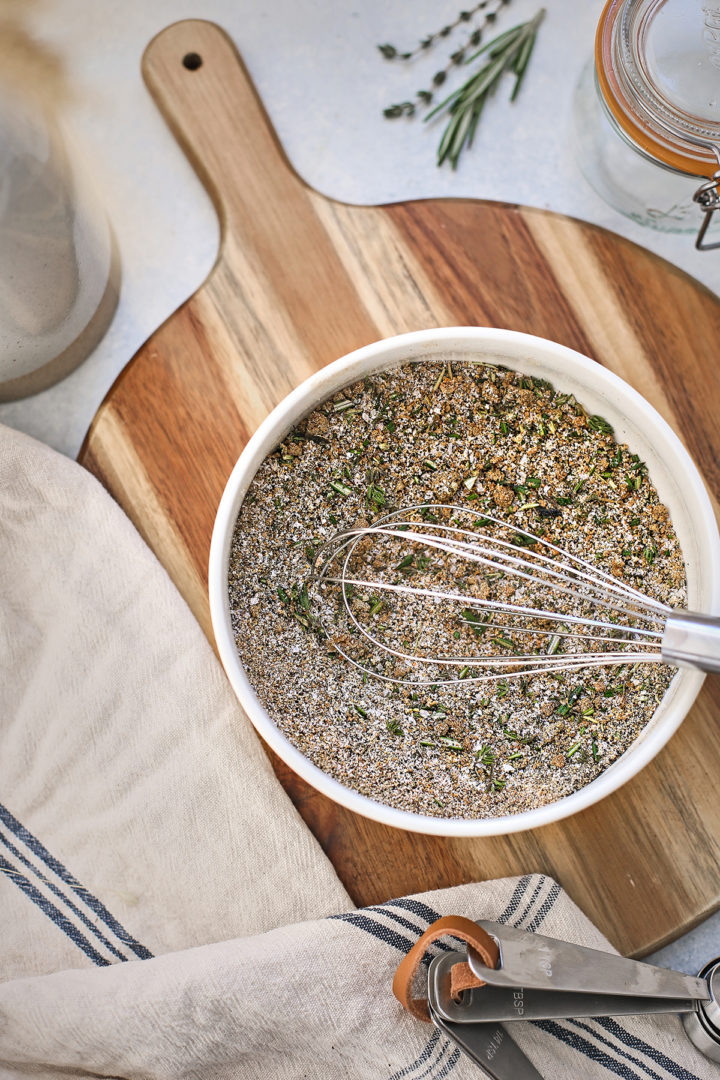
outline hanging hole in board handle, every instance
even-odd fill
[[[182,63],[185,68],[191,71],[195,71],[201,67],[203,63],[202,57],[197,52],[188,52],[183,58]]]

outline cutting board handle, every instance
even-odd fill
[[[216,206],[224,231],[236,220],[239,227],[247,226],[248,214],[262,211],[274,202],[297,194],[297,189],[304,186],[289,164],[237,49],[225,31],[205,20],[183,20],[161,31],[147,46],[142,61],[142,73],[148,88],[189,158]]]
[[[301,378],[348,351],[382,336],[368,313],[327,229],[335,204],[314,192],[299,178],[288,161],[235,46],[223,29],[203,20],[185,20],[172,25],[153,38],[144,53],[142,69],[147,86],[213,200],[222,226],[220,255],[208,281],[198,295],[223,310],[225,321],[234,323],[236,353],[240,345],[248,365],[263,351],[273,356],[273,376],[262,401],[255,403],[240,395],[246,423],[257,423]]]

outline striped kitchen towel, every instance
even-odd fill
[[[0,429],[0,1078],[120,1077],[141,1080],[443,1080],[473,1080],[480,1072],[444,1036],[405,1013],[390,992],[396,963],[440,914],[490,919],[607,950],[608,944],[552,879],[542,875],[468,885],[355,910],[329,863],[280,787],[197,624],[163,571],[114,502],[83,469],[23,435]],[[606,1018],[515,1024],[511,1034],[544,1077],[565,1080],[623,1077],[629,1080],[720,1080],[720,1070],[693,1050],[676,1016],[660,1018]]]
[[[393,998],[389,987],[398,960],[436,917],[448,913],[488,918],[607,950],[607,942],[549,877],[534,875],[427,893],[255,935],[145,959],[15,981],[0,987],[0,1057],[18,1070],[13,1075],[126,1077],[141,1080],[192,1078],[292,1080],[441,1080],[451,1074],[458,1080],[473,1080],[481,1072],[437,1030],[410,1017]],[[509,1024],[507,1029],[544,1078],[566,1080],[618,1077],[635,1080],[718,1080],[720,1068],[701,1057],[688,1042],[677,1016],[564,1020]],[[114,943],[127,950],[128,943],[120,928]],[[430,948],[430,956],[445,945],[441,941]]]

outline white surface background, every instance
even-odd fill
[[[102,199],[117,236],[124,280],[118,310],[105,339],[77,371],[53,388],[25,401],[0,405],[0,419],[75,457],[95,411],[118,374],[151,332],[198,287],[214,263],[219,241],[218,224],[211,203],[147,93],[140,75],[140,59],[147,42],[166,25],[183,18],[205,18],[221,24],[237,43],[292,164],[311,186],[339,200],[368,204],[437,196],[460,196],[516,202],[552,209],[605,226],[653,250],[688,271],[716,292],[720,291],[720,253],[696,253],[691,236],[661,234],[638,227],[604,204],[587,185],[575,165],[570,138],[570,110],[574,86],[590,54],[602,0],[545,0],[548,11],[520,97],[512,108],[503,89],[483,114],[473,150],[464,156],[457,173],[434,166],[439,127],[406,120],[384,121],[380,110],[428,85],[462,31],[409,65],[384,61],[375,47],[381,41],[412,48],[419,38],[454,19],[461,5],[451,0],[394,0],[278,0],[272,7],[257,0],[126,0],[121,4],[88,0],[50,0],[27,11],[36,33],[62,56],[77,97],[67,120],[92,164]],[[720,915],[660,954],[658,961],[694,971],[720,952]],[[540,0],[514,0],[495,25],[498,32],[534,14]]]

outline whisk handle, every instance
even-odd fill
[[[662,660],[679,667],[690,667],[713,673],[720,673],[720,617],[679,610],[672,612],[668,617],[661,645]]]

